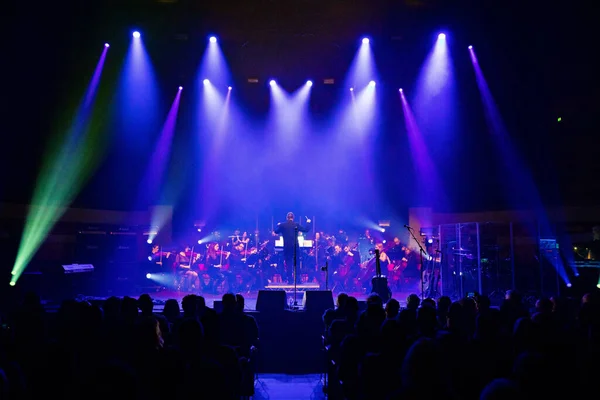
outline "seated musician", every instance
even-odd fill
[[[343,266],[344,284],[345,289],[348,290],[354,289],[358,290],[361,289],[357,287],[357,276],[360,271],[361,260],[357,245],[352,248],[348,245],[346,245],[343,250],[344,257],[343,258]]]
[[[247,271],[250,277],[250,281],[249,286],[254,287],[254,289],[263,289],[265,286],[265,280],[264,271],[267,270],[268,262],[270,255],[267,249],[270,240],[265,240],[256,247],[249,248],[246,257],[246,261]]]
[[[334,245],[331,252],[328,256],[329,268],[332,273],[332,278],[335,286],[341,285],[343,289],[343,284],[345,279],[344,258],[344,254],[340,245]]]
[[[408,247],[404,247],[404,254],[401,260],[401,268],[403,268],[402,275],[405,280],[420,280],[420,269],[418,259],[415,253]]]
[[[156,265],[161,266],[170,258],[171,254],[171,252],[163,252],[158,244],[154,244],[151,250],[151,253],[149,257],[149,261],[156,264]]]
[[[367,262],[362,264],[357,278],[358,282],[357,284],[364,288],[369,288],[371,284],[371,279],[376,273],[376,260],[374,256]],[[374,254],[374,250],[379,250],[379,261],[382,273],[386,273],[388,269],[388,265],[391,261],[387,254],[384,250],[384,246],[382,242],[378,242],[375,246],[375,249],[369,252],[370,254]]]
[[[193,290],[199,287],[199,280],[198,273],[191,269],[194,262],[198,259],[198,254],[192,254],[192,249],[190,246],[186,246],[184,250],[178,253],[175,260],[175,267],[176,273],[182,280],[183,285],[187,286],[187,290]]]
[[[208,285],[205,284],[203,289],[213,293],[217,293],[219,286],[226,280],[222,272],[222,265],[229,261],[228,260],[230,253],[222,251],[221,252],[219,243],[212,243],[208,246],[205,258],[205,265],[207,273],[212,279]]]
[[[389,251],[389,255],[392,259],[396,260],[394,259],[402,258],[404,254],[404,247],[402,243],[398,237],[394,237],[392,246]]]
[[[247,261],[248,253],[243,242],[240,240],[236,246],[232,250],[230,258],[230,268],[227,274],[228,276],[230,290],[234,292],[242,292],[247,290],[247,286],[251,280],[251,277],[247,269]]]
[[[231,237],[231,244],[233,247],[237,246],[241,243],[242,243],[247,247],[248,244],[250,240],[248,236],[247,232],[242,232],[244,233],[240,234],[240,229],[236,229]]]

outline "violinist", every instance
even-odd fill
[[[219,287],[225,280],[224,274],[222,272],[222,265],[228,262],[230,253],[221,250],[219,243],[210,243],[207,249],[205,260],[205,266],[208,274],[211,278],[210,286],[206,288],[216,294]]]
[[[189,290],[193,290],[199,287],[199,277],[197,272],[191,269],[193,264],[198,261],[199,255],[198,253],[194,253],[192,248],[190,246],[186,246],[183,251],[178,253],[175,259],[175,270],[180,279],[180,288],[182,283]]]
[[[150,257],[149,255],[148,260],[157,265],[162,267],[167,261],[171,256],[171,252],[166,252],[161,250],[160,245],[156,244],[152,246]]]

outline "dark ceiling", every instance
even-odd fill
[[[180,80],[190,79],[196,68],[196,61],[208,34],[218,35],[236,78],[302,71],[324,78],[342,76],[361,36],[370,35],[381,53],[401,47],[405,52],[427,47],[434,33],[443,28],[451,33],[457,45],[474,44],[481,55],[490,60],[486,74],[509,126],[527,155],[537,178],[547,183],[552,181],[547,168],[539,168],[535,165],[550,152],[556,163],[551,173],[561,182],[562,195],[571,203],[593,203],[600,192],[595,183],[600,169],[596,160],[598,141],[598,85],[593,12],[573,2],[472,1],[390,0],[232,0],[204,1],[96,0],[68,2],[13,2],[5,7],[2,19],[3,41],[1,124],[4,155],[0,161],[4,185],[0,192],[0,200],[28,201],[47,135],[68,98],[79,92],[84,74],[97,56],[97,43],[127,44],[128,33],[135,27],[143,32],[154,53],[158,69],[168,70]]]

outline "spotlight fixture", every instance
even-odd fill
[[[403,89],[401,87],[399,90],[400,93],[403,93]]]
[[[271,85],[269,86],[275,86],[276,84],[275,80],[270,80],[269,84]]]
[[[376,84],[375,81],[370,81],[369,84],[370,87],[375,87]]]
[[[211,82],[207,79],[204,79],[203,82],[204,85],[206,85],[210,83]]]
[[[140,32],[136,31],[133,32],[133,37],[136,38],[140,38],[141,34],[140,36]]]
[[[314,83],[310,80],[309,79],[306,83],[307,86],[311,87],[313,84]]]
[[[178,90],[180,91],[184,88],[182,86],[179,86]]]
[[[469,50],[472,50],[473,48],[472,44],[471,46],[470,44],[468,47]]]
[[[366,38],[366,37],[362,39],[362,44],[366,44],[365,45],[370,43],[370,42],[369,38]]]
[[[438,35],[438,39],[440,40],[444,40],[446,37],[447,36],[443,33],[441,33]]]
[[[110,47],[109,43],[105,43],[104,45],[107,49],[108,48]]]
[[[353,92],[354,90],[353,86],[352,88],[351,86],[350,91]]]
[[[210,43],[216,43],[217,41],[216,37],[215,36],[211,36],[209,39]]]
[[[228,86],[228,90],[231,91],[232,89],[232,87],[230,86]]]

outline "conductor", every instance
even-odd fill
[[[307,218],[307,226],[305,227],[293,221],[295,217],[292,212],[288,212],[286,216],[286,221],[278,224],[274,232],[282,236],[283,240],[284,267],[286,276],[293,270],[295,258],[297,251],[296,247],[297,243],[298,232],[308,232],[311,228],[311,220]]]

